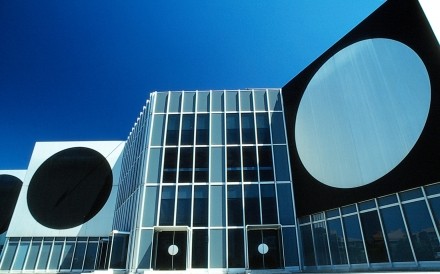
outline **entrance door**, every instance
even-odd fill
[[[187,261],[187,231],[155,231],[154,238],[153,249],[154,247],[153,260],[153,268],[156,270],[185,270]]]
[[[278,269],[283,267],[283,259],[281,249],[280,232],[280,228],[261,228],[257,229],[248,229],[247,233],[248,247],[248,260],[250,269]]]

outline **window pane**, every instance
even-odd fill
[[[198,92],[197,95],[198,96],[197,101],[197,110],[200,112],[205,112],[209,111],[209,92]]]
[[[28,242],[21,242],[19,245],[17,252],[12,268],[12,270],[22,270],[24,265],[24,260],[25,262],[26,257],[29,247],[30,243]]]
[[[34,242],[36,241],[32,242],[29,252],[28,258],[26,262],[25,269],[27,270],[31,270],[35,269],[37,258],[41,244],[41,242],[40,241]]]
[[[284,146],[275,146],[273,147],[274,151],[275,165],[275,169],[276,177],[277,181],[289,181],[290,179],[288,162],[287,153],[287,147],[283,145]]]
[[[195,182],[208,182],[209,169],[209,148],[207,147],[196,147],[195,162]]]
[[[229,111],[238,111],[238,95],[236,91],[227,91],[226,94],[226,110]]]
[[[224,110],[223,103],[224,94],[223,91],[214,91],[211,93],[212,99],[212,111],[222,111]]]
[[[347,241],[347,245],[350,263],[355,264],[366,263],[365,252],[360,229],[359,225],[359,221],[357,215],[351,215],[353,216],[343,217],[345,233]]]
[[[171,147],[173,148],[166,148],[165,151],[164,165],[163,176],[163,182],[168,183],[173,183],[176,181],[177,163],[177,148]]]
[[[316,257],[318,265],[331,265],[330,260],[329,249],[327,239],[327,233],[326,229],[325,222],[320,222],[318,223],[314,223],[313,226],[313,231],[315,243],[316,253]]]
[[[163,145],[164,134],[165,120],[165,115],[161,114],[159,115],[154,115],[153,121],[153,125],[151,135],[151,145],[155,146],[159,146]]]
[[[169,108],[169,112],[180,112],[181,100],[181,92],[172,92],[170,93]]]
[[[190,226],[191,218],[191,190],[192,192],[191,186],[180,186],[178,192],[177,212],[176,219],[176,225],[183,225]]]
[[[111,257],[110,261],[109,268],[114,269],[125,269],[126,267],[127,255],[128,248],[129,236],[128,234],[114,234],[111,251]]]
[[[386,249],[383,235],[377,211],[371,211],[369,212],[360,214],[361,221],[363,230],[364,238],[366,246],[368,258],[370,263],[389,262],[388,257]]]
[[[18,243],[16,242],[9,242],[4,254],[2,260],[1,270],[9,270],[11,267],[14,256],[18,246]]]
[[[242,130],[242,143],[245,144],[254,144],[256,143],[255,138],[254,118],[254,117],[252,113],[243,113],[241,116],[242,122],[241,126]]]
[[[285,144],[286,142],[285,135],[283,118],[283,114],[280,112],[275,112],[271,113],[271,122],[272,136],[272,140],[274,144]]]
[[[95,264],[97,252],[98,245],[97,241],[95,244],[95,242],[91,243],[89,242],[85,256],[84,265],[84,270],[88,270],[95,269]]]
[[[49,265],[48,269],[58,269],[61,253],[63,247],[63,243],[59,242],[55,242],[53,247]]]
[[[244,187],[245,201],[245,219],[246,225],[255,224],[261,224],[260,217],[259,191],[258,186],[259,185],[245,185]]]
[[[245,266],[244,263],[244,248],[243,229],[229,229],[228,232],[228,267],[231,268],[242,268]]]
[[[428,200],[430,205],[431,209],[434,219],[436,225],[439,231],[440,229],[440,197],[436,197]]]
[[[264,90],[255,90],[254,92],[255,106],[255,110],[259,111],[266,110],[267,110],[267,106],[266,93]]]
[[[239,118],[238,114],[233,113],[235,114],[227,114],[226,117],[226,121],[227,139],[227,144],[238,144],[240,143]]]
[[[194,186],[194,200],[193,225],[196,226],[208,226],[208,186]]]
[[[251,91],[242,91],[240,92],[241,110],[244,111],[251,111],[253,110],[252,99],[252,95]]]
[[[179,174],[179,182],[192,182],[193,161],[193,147],[182,147],[180,150]]]
[[[213,226],[225,226],[225,192],[224,186],[211,186],[210,201],[210,225]]]
[[[227,181],[230,182],[240,182],[241,180],[241,158],[240,147],[227,147]]]
[[[270,105],[269,109],[272,110],[281,110],[281,99],[279,91],[270,91],[268,92],[269,98],[269,105]]]
[[[193,145],[194,143],[194,114],[186,114],[182,115],[182,121],[181,140],[181,145]]]
[[[225,182],[225,173],[224,175],[225,167],[225,156],[224,147],[212,147],[211,152],[211,157],[210,161],[211,165],[210,172],[211,170],[211,182]]]
[[[277,212],[276,199],[274,185],[272,184],[267,185],[265,184],[266,185],[261,185],[261,192],[262,212],[263,224],[276,224],[278,223]]]
[[[209,114],[201,114],[197,115],[197,124],[196,143],[198,145],[208,145],[209,143]]]
[[[292,194],[291,185],[289,184],[277,184],[278,201],[279,205],[278,207],[280,211],[280,223],[284,225],[290,225],[295,224],[295,221],[293,207]]]
[[[167,93],[156,93],[155,99],[156,97],[155,108],[155,112],[164,113],[166,112],[167,100]]]
[[[183,112],[194,112],[195,106],[195,93],[193,92],[184,92],[184,99]]]
[[[315,260],[314,247],[312,233],[311,226],[309,225],[303,225],[305,226],[300,226],[300,229],[303,246],[302,250],[303,254],[304,265],[307,266],[314,266],[316,265]]]
[[[329,238],[330,248],[332,259],[332,263],[336,265],[343,264],[347,264],[347,256],[345,246],[345,242],[342,229],[341,220],[339,219],[335,219],[327,221],[327,226]]]
[[[425,189],[426,195],[434,195],[440,193],[440,183],[438,183],[428,186],[424,187]]]
[[[72,269],[82,269],[83,262],[86,249],[86,243],[84,242],[79,242],[81,243],[77,243],[77,245],[75,249],[75,253],[73,259]]]
[[[414,261],[410,246],[408,237],[403,220],[400,209],[397,205],[393,207],[385,208],[380,210],[382,217],[382,221],[386,235],[388,247],[392,262],[401,262]]]
[[[141,229],[140,243],[138,259],[138,269],[149,269],[150,267],[152,243],[153,230],[148,229],[148,230],[143,229],[142,231]]]
[[[177,145],[178,143],[179,131],[180,119],[180,115],[178,114],[171,114],[169,115],[168,116],[167,132],[166,141],[166,145]]]
[[[270,146],[259,146],[258,149],[259,159],[259,163],[260,181],[273,181],[274,179],[272,163],[272,151]]]
[[[271,142],[269,124],[268,118],[268,114],[266,113],[257,113],[256,116],[257,131],[258,143],[261,144],[270,144]]]
[[[247,182],[257,182],[258,180],[258,176],[256,151],[256,147],[251,146],[253,147],[243,147],[243,173],[244,181]]]
[[[296,236],[296,232],[295,228],[291,227],[286,227],[282,229],[283,237],[284,250],[285,260],[285,265],[288,266],[298,266],[299,264],[298,253]]]
[[[37,265],[37,269],[40,270],[46,269],[50,253],[52,245],[52,243],[50,242],[43,242],[42,248],[41,248],[39,260]]]
[[[423,197],[423,192],[422,194],[421,188],[416,188],[418,189],[414,189],[403,192],[399,194],[401,201],[411,200],[414,199]]]
[[[151,148],[150,151],[148,159],[147,181],[147,183],[159,183],[160,179],[161,166],[162,158],[162,149],[158,148]]]
[[[63,257],[62,257],[60,269],[64,269],[66,270],[71,268],[72,261],[75,244],[76,243],[69,242],[67,243],[66,244],[63,253]]]
[[[226,233],[224,229],[220,230],[210,230],[210,267],[213,268],[225,268],[226,266]]]
[[[144,210],[143,215],[142,226],[147,227],[151,227],[155,225],[157,216],[158,198],[159,193],[158,191],[158,187],[146,187],[145,190],[146,191],[145,196],[145,205],[143,209]]]
[[[223,114],[212,114],[211,116],[212,121],[211,132],[211,140],[213,145],[220,145],[225,143],[224,138],[224,118]]]
[[[175,187],[173,186],[164,186],[162,189],[161,203],[160,210],[159,225],[173,225],[174,212],[175,192]]]
[[[422,200],[406,204],[403,204],[403,208],[405,215],[412,242],[416,256],[417,260],[422,261],[431,261],[440,260],[440,257],[436,256],[440,250],[439,245],[439,241],[436,234],[430,217],[428,211],[425,201]]]
[[[385,205],[397,203],[397,196],[394,194],[387,196],[379,198],[378,197],[378,202],[379,206],[383,206]]]
[[[208,266],[208,230],[206,229],[194,229],[192,235],[192,268],[207,268]]]
[[[241,185],[228,185],[227,193],[228,211],[228,226],[242,226],[243,224],[243,214],[242,210],[243,206],[242,201],[242,190]]]

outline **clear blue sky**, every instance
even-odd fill
[[[123,1],[105,0],[51,0],[45,1],[15,0],[0,2],[0,169],[26,169],[35,141],[102,140],[125,140],[150,91],[178,90],[231,89],[255,87],[281,87],[384,2],[383,0],[285,0],[267,1],[245,0],[223,0],[219,1],[193,0],[154,1],[140,0]]]

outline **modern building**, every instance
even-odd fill
[[[0,227],[5,238],[0,261],[0,273],[83,272],[99,271],[137,273],[163,271],[238,273],[264,272],[269,273],[410,270],[440,270],[440,77],[440,46],[418,2],[389,0],[282,88],[204,91],[152,92],[126,141],[37,143],[26,171],[0,171],[0,183],[12,186],[0,188],[0,195],[11,198],[3,204],[9,213],[0,216]]]

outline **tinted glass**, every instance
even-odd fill
[[[242,201],[242,190],[241,185],[228,185],[227,192],[228,217],[228,226],[242,226],[243,224],[243,214],[242,210],[243,206]]]
[[[272,136],[272,140],[274,144],[285,144],[286,142],[285,135],[283,118],[283,114],[280,112],[275,112],[271,113],[271,122]]]
[[[172,92],[170,93],[169,106],[169,112],[180,112],[181,100],[182,95],[181,92]]]
[[[240,147],[227,147],[227,181],[232,182],[240,182],[241,180],[241,158]]]
[[[97,253],[98,243],[89,243],[87,247],[87,251],[86,251],[83,269],[86,270],[90,270],[95,268],[95,264],[96,258]]]
[[[162,225],[173,225],[174,212],[175,192],[175,187],[173,186],[164,186],[162,189],[161,203],[160,210],[159,224]]]
[[[288,164],[287,151],[287,147],[283,145],[284,146],[274,146],[273,149],[274,155],[275,169],[276,177],[277,181],[289,181],[290,179],[289,168]]]
[[[180,115],[178,114],[171,114],[169,115],[168,116],[167,132],[166,141],[166,145],[177,145],[178,143],[179,131],[180,119]]]
[[[272,110],[281,110],[281,99],[279,91],[270,91],[268,92],[269,98],[269,109]]]
[[[207,268],[208,266],[208,230],[206,229],[195,229],[192,233],[192,268]]]
[[[347,264],[347,256],[345,246],[345,242],[342,229],[341,220],[339,219],[335,219],[327,221],[327,225],[330,247],[331,255],[332,259],[332,263],[336,265],[343,264]]]
[[[300,229],[303,247],[302,249],[303,255],[304,265],[307,266],[312,266],[316,265],[315,260],[314,247],[312,233],[311,226],[309,225],[303,225],[305,226],[300,226]]]
[[[260,211],[259,196],[259,192],[258,185],[245,185],[244,187],[245,203],[245,219],[246,225],[253,224],[260,224]]]
[[[428,200],[434,219],[434,221],[439,231],[440,229],[440,197],[436,197]]]
[[[253,147],[244,147],[242,148],[243,160],[243,173],[244,181],[247,182],[254,182],[258,181],[257,159],[256,152],[256,147],[251,146]]]
[[[82,269],[83,265],[84,258],[86,249],[86,243],[84,242],[80,242],[82,243],[77,243],[73,259],[72,269]]]
[[[10,242],[8,245],[6,250],[2,254],[3,256],[2,261],[1,270],[9,270],[11,267],[14,256],[18,246],[18,243],[16,242]]]
[[[167,93],[156,93],[155,108],[155,112],[164,113],[166,112],[167,100]]]
[[[176,181],[177,163],[177,148],[172,147],[174,148],[166,148],[165,151],[164,167],[163,174],[163,182],[168,183],[173,183]]]
[[[256,116],[257,133],[258,143],[261,144],[270,144],[271,142],[270,131],[268,117],[268,113],[257,113]]]
[[[193,145],[194,143],[194,114],[186,114],[182,115],[182,120],[181,139],[181,145]]]
[[[213,92],[211,93],[212,101],[212,111],[223,111],[224,109],[223,101],[224,95],[223,91],[216,91],[218,92]]]
[[[267,106],[266,93],[264,90],[255,90],[254,92],[255,106],[255,110],[260,111],[267,110]]]
[[[19,245],[17,252],[12,268],[12,270],[22,270],[24,265],[24,262],[26,258],[27,252],[28,252],[30,243],[28,242],[21,242]]]
[[[326,229],[325,222],[320,222],[318,223],[314,223],[313,226],[313,231],[315,243],[316,254],[316,258],[318,265],[331,265],[330,260],[329,249],[327,239],[327,233]]]
[[[226,266],[226,232],[223,228],[222,230],[210,230],[210,267],[213,268],[225,268]]]
[[[199,145],[207,145],[209,142],[209,115],[207,114],[201,114],[197,115],[197,123],[196,140],[196,144]]]
[[[192,192],[191,186],[180,186],[178,190],[177,214],[176,217],[176,225],[183,225],[190,226],[191,220],[191,190]]]
[[[227,91],[226,94],[226,110],[229,111],[238,111],[238,93],[235,91]]]
[[[260,186],[261,188],[261,194],[262,212],[263,224],[274,224],[278,223],[277,212],[276,200],[275,189],[275,185],[271,184],[266,185],[266,184]]]
[[[397,197],[394,193],[393,195],[386,196],[384,197],[378,198],[378,202],[379,206],[383,206],[385,205],[397,203]]]
[[[242,121],[241,125],[242,131],[242,143],[245,144],[254,144],[256,143],[255,138],[254,118],[254,117],[252,113],[243,113],[241,116]]]
[[[41,243],[42,242],[33,242],[31,245],[26,263],[25,268],[26,269],[35,269],[35,267]]]
[[[160,179],[161,168],[162,158],[162,149],[158,148],[151,148],[150,151],[148,159],[147,184],[148,183],[159,183]]]
[[[183,111],[186,112],[194,112],[195,108],[195,101],[196,97],[194,92],[184,92],[184,96]]]
[[[411,200],[414,199],[423,197],[423,194],[420,188],[416,188],[418,189],[414,189],[407,191],[403,192],[399,194],[401,201]]]
[[[225,226],[226,215],[225,206],[225,187],[223,186],[211,186],[210,201],[210,226]]]
[[[38,262],[37,267],[36,269],[41,270],[46,269],[50,253],[52,245],[52,243],[50,242],[44,242],[41,248],[41,249]]]
[[[226,117],[227,144],[239,144],[240,142],[240,133],[239,118],[238,114],[227,114]]]
[[[225,143],[224,138],[224,133],[223,135],[224,129],[224,115],[222,114],[212,114],[211,117],[212,121],[211,130],[211,141],[213,145],[220,145]]]
[[[195,162],[195,182],[208,182],[209,166],[209,148],[207,147],[196,147]]]
[[[358,215],[353,215],[343,218],[345,233],[347,241],[347,245],[349,258],[351,264],[355,264],[366,263],[365,252],[360,229],[359,224]]]
[[[198,95],[197,102],[197,111],[201,112],[205,112],[209,111],[210,100],[209,99],[209,92],[197,92],[197,97]]]
[[[142,225],[145,226],[149,227],[154,226],[157,218],[158,198],[159,193],[158,188],[159,187],[146,187],[145,192],[146,190],[145,197],[145,205],[143,209],[144,210],[143,214]]]
[[[211,150],[211,161],[210,159],[211,167],[210,169],[211,173],[211,182],[224,182],[225,180],[225,173],[224,175],[225,167],[225,156],[224,147],[212,147]]]
[[[193,147],[182,147],[180,150],[179,172],[179,182],[192,182],[193,161]]]
[[[251,91],[242,91],[240,92],[241,110],[244,111],[249,111],[253,110],[252,98],[252,94]]]
[[[62,257],[60,269],[70,269],[71,267],[74,249],[75,247],[75,243],[69,242],[65,245]]]
[[[140,233],[140,243],[138,257],[138,268],[141,269],[146,269],[150,268],[151,254],[152,248],[152,244],[153,230],[149,229],[142,229]]]
[[[208,186],[194,186],[194,208],[193,225],[196,226],[208,226]]]
[[[273,181],[274,179],[272,163],[272,151],[270,146],[259,146],[258,149],[259,165],[260,181]]]
[[[151,145],[155,146],[159,146],[163,144],[164,133],[165,121],[165,115],[161,114],[157,115],[154,115],[153,121],[153,125],[151,133]]]
[[[229,229],[228,232],[228,267],[231,268],[242,268],[245,266],[244,263],[244,242],[243,229]]]
[[[278,201],[279,207],[280,223],[284,225],[290,225],[295,224],[295,221],[293,207],[292,194],[291,185],[289,184],[277,184]]]
[[[363,230],[364,238],[366,246],[368,258],[370,263],[388,262],[388,257],[386,249],[383,235],[377,211],[371,211],[369,212],[360,214],[361,221]]]

